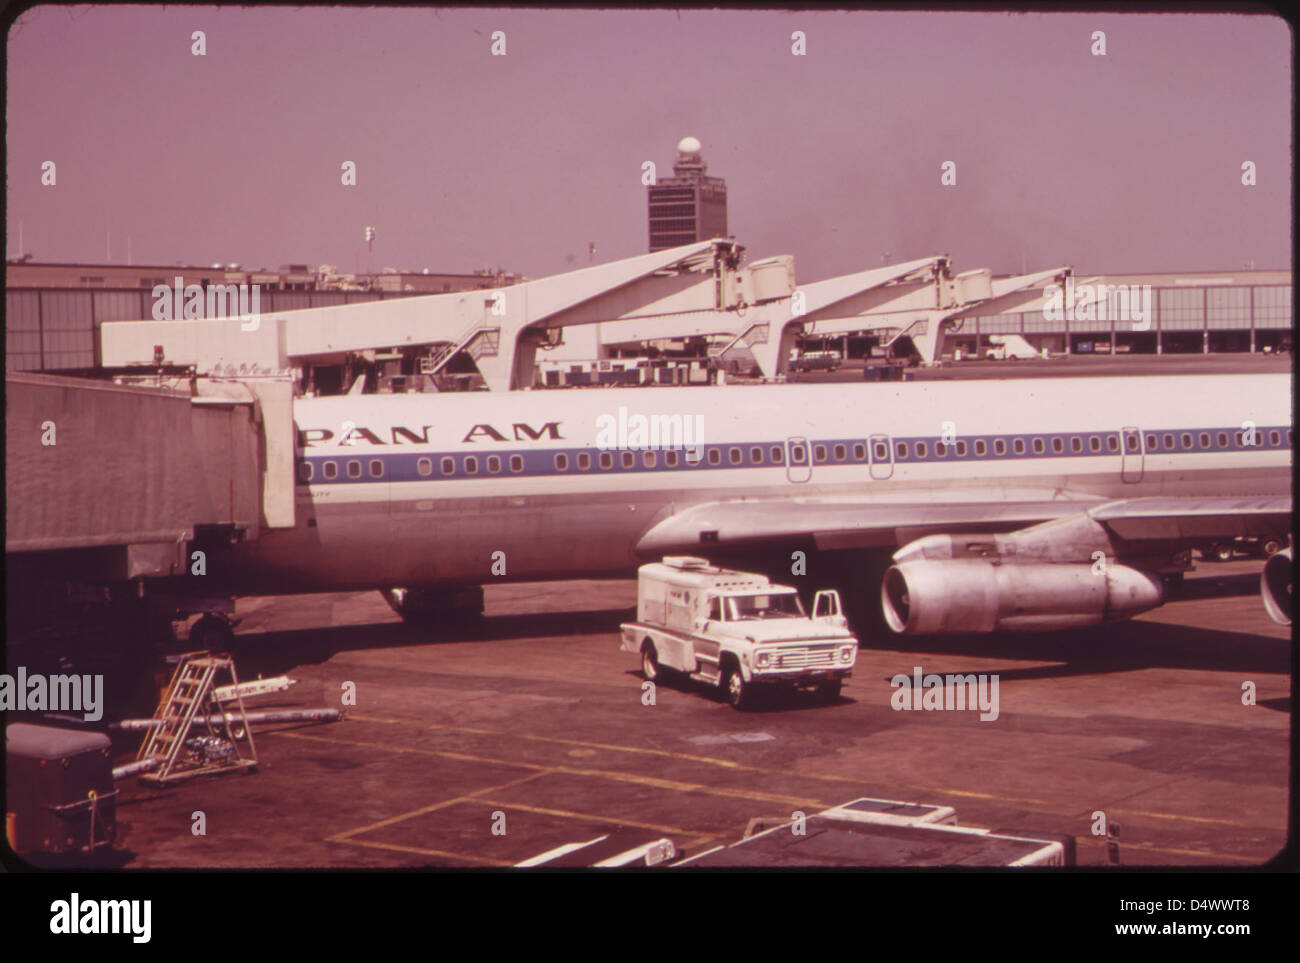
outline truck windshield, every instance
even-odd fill
[[[766,594],[728,597],[725,601],[728,621],[772,619],[777,618],[794,618],[805,617],[805,612],[797,595],[792,593]]]

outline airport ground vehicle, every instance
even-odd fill
[[[807,372],[819,370],[834,371],[844,361],[838,350],[817,350],[804,352],[791,360],[790,369],[795,372]]]
[[[711,566],[705,559],[688,556],[665,556],[662,562],[640,566],[638,582],[638,621],[621,625],[622,650],[640,654],[644,676],[653,682],[674,671],[721,688],[734,708],[743,709],[752,703],[755,689],[766,686],[815,686],[823,698],[836,699],[855,662],[859,643],[849,632],[836,590],[817,591],[809,618],[794,588],[770,583],[765,576]]]
[[[1284,535],[1266,535],[1264,536],[1243,536],[1214,542],[1200,547],[1199,551],[1205,559],[1223,562],[1230,561],[1237,552],[1264,558],[1271,557],[1286,546],[1287,540]]]

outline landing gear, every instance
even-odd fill
[[[234,630],[230,621],[219,615],[209,613],[204,615],[190,628],[189,637],[190,647],[195,650],[205,650],[211,652],[226,652],[234,641]]]
[[[381,590],[381,594],[392,609],[408,623],[440,627],[462,627],[476,623],[481,618],[484,609],[482,588],[478,586],[455,586],[451,587],[397,587]]]

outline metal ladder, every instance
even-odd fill
[[[257,764],[256,751],[233,661],[228,655],[214,656],[205,651],[183,654],[155,714],[156,725],[152,726],[137,756],[137,761],[154,760],[154,770],[140,776],[141,781],[163,785],[209,772],[238,768],[253,769]],[[210,759],[205,749],[197,754],[185,747],[197,719],[209,736],[230,747],[229,759]],[[221,698],[215,685],[219,672],[228,674],[234,697]],[[210,718],[215,715],[222,720],[214,729]],[[225,707],[223,703],[236,703],[237,711]],[[241,748],[241,743],[247,743],[247,755]]]

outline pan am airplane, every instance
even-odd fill
[[[207,569],[231,595],[379,589],[403,617],[478,615],[485,582],[623,576],[662,554],[685,553],[745,564],[801,586],[839,586],[861,638],[873,635],[863,620],[874,617],[899,634],[1061,629],[1125,618],[1163,604],[1167,584],[1189,568],[1191,548],[1214,540],[1291,531],[1291,389],[1287,374],[994,380],[417,395],[352,395],[297,399],[297,526],[224,549],[226,560]],[[1260,591],[1270,616],[1290,624],[1291,548],[1267,561]],[[679,423],[694,434],[653,440],[644,427],[676,428]],[[224,621],[208,615],[195,629],[228,633]]]

